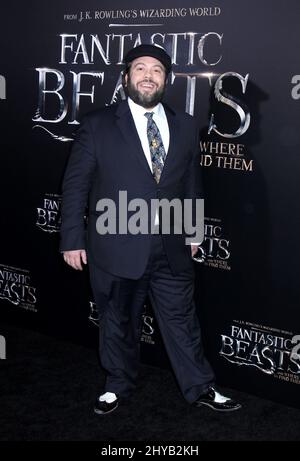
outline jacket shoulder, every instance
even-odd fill
[[[100,108],[95,109],[83,115],[81,122],[86,121],[93,123],[96,119],[97,122],[98,120],[103,118],[112,117],[115,115],[118,105],[119,104],[112,104],[114,105],[107,106]]]
[[[163,104],[164,106],[165,111],[170,113],[173,115],[174,115],[182,122],[196,126],[196,121],[195,117],[187,113],[182,110],[175,110],[171,108],[167,104]]]

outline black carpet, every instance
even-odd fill
[[[0,385],[0,441],[196,441],[300,441],[300,410],[288,407],[239,392],[227,389],[220,389],[244,404],[241,410],[227,414],[214,412],[207,408],[195,408],[187,404],[182,397],[170,371],[142,365],[137,390],[132,398],[110,415],[100,416],[93,413],[94,400],[101,389],[104,378],[100,368],[96,352],[91,349],[69,343],[28,330],[7,325],[1,327],[0,333],[6,337],[7,347],[7,358],[0,361],[1,372]]]

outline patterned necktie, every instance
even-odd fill
[[[149,144],[151,156],[153,172],[153,175],[157,183],[159,182],[164,165],[166,154],[162,140],[161,135],[157,126],[153,118],[153,112],[147,112],[143,115],[148,119],[147,126],[147,133]]]

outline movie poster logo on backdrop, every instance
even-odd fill
[[[219,351],[219,355],[226,360],[235,365],[253,367],[266,374],[271,375],[275,378],[284,381],[296,384],[300,384],[300,335],[297,335],[292,332],[274,328],[241,320],[234,320],[228,328],[226,333],[221,334],[221,347]]]
[[[37,312],[36,304],[37,302],[37,298],[36,287],[32,285],[31,275],[28,270],[9,266],[0,264],[0,299],[7,300],[12,304],[28,311]]]
[[[51,233],[60,231],[61,221],[61,195],[50,193],[46,193],[42,199],[40,207],[37,207],[37,215],[36,226],[43,231]]]
[[[197,262],[202,263],[207,267],[231,271],[230,258],[231,253],[230,248],[230,241],[227,237],[221,219],[218,218],[206,217],[204,229],[205,237],[196,254],[193,259]]]
[[[93,109],[93,105],[109,105],[126,98],[122,83],[122,71],[125,55],[128,50],[143,43],[150,43],[164,48],[171,55],[173,70],[168,80],[168,94],[170,98],[177,97],[179,87],[182,110],[194,116],[204,95],[199,92],[205,91],[206,99],[211,94],[216,102],[226,109],[229,118],[237,120],[229,131],[222,127],[222,119],[211,109],[209,117],[207,135],[213,134],[231,141],[227,143],[203,143],[201,146],[203,166],[234,170],[253,171],[252,160],[247,158],[241,144],[235,144],[234,140],[247,132],[251,118],[247,105],[241,100],[247,91],[249,74],[242,75],[230,69],[220,72],[218,68],[224,57],[222,51],[223,44],[226,39],[222,31],[214,30],[203,31],[203,22],[201,30],[197,31],[199,17],[204,21],[209,17],[220,16],[222,12],[221,7],[200,7],[189,8],[131,9],[66,12],[63,19],[69,22],[73,21],[74,31],[67,33],[57,33],[57,67],[36,67],[38,86],[37,107],[33,119],[35,123],[34,128],[42,129],[55,140],[66,142],[73,141],[73,134],[57,134],[44,124],[58,124],[62,122],[72,125],[78,125],[81,117],[80,110],[88,111]],[[181,31],[168,29],[174,25],[173,19],[189,17],[191,30]],[[241,98],[225,90],[228,79],[235,79]],[[102,35],[92,28],[101,21]]]

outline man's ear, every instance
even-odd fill
[[[127,71],[123,78],[124,85],[126,88],[128,79],[128,74]]]

